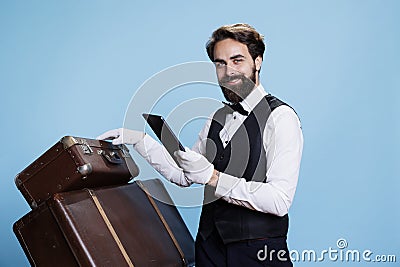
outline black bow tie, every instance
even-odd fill
[[[229,107],[234,111],[236,111],[241,114],[245,116],[248,116],[249,115],[248,111],[246,111],[240,103],[231,104],[229,103],[224,102],[222,103]]]

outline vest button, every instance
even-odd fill
[[[224,159],[224,155],[220,155],[219,159],[222,160]]]

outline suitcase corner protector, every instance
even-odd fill
[[[66,149],[74,145],[80,143],[72,136],[65,136],[63,137],[62,137],[60,141],[63,145],[64,149]]]
[[[17,187],[19,188],[22,184],[22,180],[20,178],[20,173],[15,176],[14,181]]]

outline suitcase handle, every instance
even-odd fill
[[[123,159],[119,156],[117,152],[113,151],[109,151],[109,153],[105,152],[107,151],[102,150],[101,153],[102,156],[109,162],[113,164],[121,164],[123,163]]]

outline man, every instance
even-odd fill
[[[194,183],[205,185],[204,203],[196,239],[196,266],[291,266],[286,240],[288,229],[288,210],[292,202],[297,184],[303,145],[303,138],[300,122],[293,109],[278,99],[266,93],[259,80],[259,74],[263,60],[265,45],[262,36],[252,26],[245,24],[235,24],[221,27],[214,32],[206,47],[209,58],[215,63],[217,77],[226,100],[230,102],[213,114],[213,119],[206,123],[192,149],[174,152],[178,167],[162,146],[150,137],[141,132],[125,129],[112,130],[100,136],[99,139],[114,138],[113,144],[133,144],[135,149],[158,171],[168,180],[182,186],[188,186]]]

